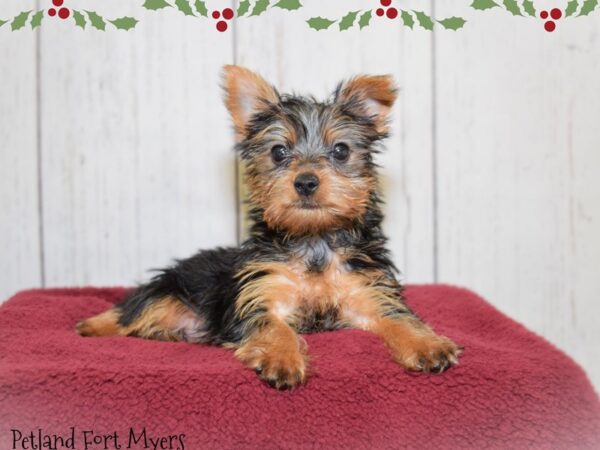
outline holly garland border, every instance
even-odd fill
[[[145,0],[142,6],[149,10],[156,11],[168,8],[174,8],[186,16],[191,16],[201,18],[208,18],[212,17],[216,21],[216,27],[218,31],[223,32],[227,30],[228,26],[227,22],[234,19],[258,17],[269,10],[274,9],[280,9],[290,11],[300,10],[303,6],[300,0],[240,0],[235,11],[227,7],[220,11],[215,9],[210,15],[205,0]]]
[[[101,31],[105,31],[108,24],[112,25],[115,29],[128,30],[135,28],[138,22],[136,18],[126,16],[114,19],[108,19],[102,16],[95,11],[83,10],[85,11],[73,10],[68,13],[73,18],[75,26],[85,29],[88,24],[94,28]],[[16,31],[25,27],[29,23],[32,31],[41,26],[43,19],[49,16],[46,10],[30,10],[23,11],[13,17],[12,20],[4,20],[0,19],[0,27],[9,23],[12,31]]]
[[[569,0],[564,11],[554,7],[551,11],[543,10],[538,13],[534,4],[533,0],[472,0],[471,8],[481,11],[486,11],[491,9],[500,8],[514,16],[534,18],[541,18],[544,22],[544,29],[548,32],[553,32],[556,28],[556,22],[562,18],[572,18],[586,16],[598,9],[599,4],[599,0]]]
[[[437,25],[447,30],[458,30],[463,28],[467,22],[463,17],[455,16],[438,19],[423,11],[396,8],[392,4],[392,0],[380,0],[381,7],[370,9],[349,11],[337,18],[330,18],[318,16],[309,18],[306,22],[309,28],[318,31],[328,30],[332,28],[344,31],[354,28],[364,29],[370,26],[375,16],[392,20],[397,20],[405,27],[412,29],[417,27],[430,31]],[[258,17],[273,9],[280,9],[292,12],[304,8],[300,0],[240,0],[235,11],[229,8],[219,11],[214,11],[210,14],[205,0],[143,0],[142,8],[157,12],[172,8],[186,16],[209,19],[215,19],[217,30],[222,32],[228,29],[227,21],[234,19],[246,19]],[[599,10],[599,0],[569,0],[564,11],[554,7],[550,13],[544,10],[538,11],[533,0],[471,0],[470,8],[482,12],[500,8],[512,16],[545,20],[544,27],[548,32],[555,29],[555,21],[561,18],[572,18],[586,16]],[[125,16],[112,19],[106,18],[96,11],[61,8],[58,15],[61,19],[68,20],[81,29],[92,28],[103,32],[110,28],[127,31],[135,28],[139,21],[135,17]],[[22,11],[10,19],[4,20],[0,17],[0,28],[6,26],[14,31],[28,27],[34,30],[42,25],[44,19],[54,17],[57,11],[53,8]],[[62,5],[64,0],[56,0],[55,4]]]
[[[384,15],[390,19],[394,19],[399,18],[403,26],[413,29],[416,23],[425,30],[432,31],[435,25],[438,24],[444,28],[450,30],[457,30],[463,27],[467,21],[461,17],[454,16],[439,20],[433,18],[425,12],[416,10],[390,9],[397,12],[390,14],[386,14],[384,9],[384,14],[377,14],[377,10],[383,10],[383,8],[379,8],[375,10],[365,10],[351,11],[344,15],[338,19],[330,19],[322,17],[314,17],[306,21],[308,26],[317,31],[327,30],[335,24],[337,24],[340,31],[344,31],[357,26],[362,30],[370,25],[374,14],[383,17]]]
[[[519,1],[515,0],[473,0],[470,6],[471,8],[482,11],[498,8],[503,9],[514,16],[523,16],[538,17],[533,0],[523,0]],[[569,0],[566,8],[564,12],[564,17],[576,17],[587,16],[598,8],[599,4],[599,0]]]

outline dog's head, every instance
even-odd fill
[[[397,94],[390,76],[360,76],[340,84],[329,101],[319,102],[312,98],[280,94],[259,75],[238,66],[226,66],[224,70],[225,101],[233,120],[239,153],[245,164],[251,205],[261,210],[265,221],[270,228],[280,230],[292,235],[316,234],[332,229],[345,227],[362,218],[376,189],[376,177],[373,153],[377,151],[377,142],[388,135],[387,119]]]

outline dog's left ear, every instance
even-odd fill
[[[336,91],[334,100],[344,108],[357,115],[368,117],[372,120],[380,133],[388,133],[388,118],[392,107],[397,97],[397,91],[392,77],[387,75],[381,76],[358,76],[340,85]]]
[[[236,132],[237,139],[242,140],[246,132],[248,124],[254,115],[274,104],[279,103],[279,95],[275,89],[259,75],[243,67],[231,65],[226,65],[223,70],[223,86],[225,93],[225,103],[232,117]]]

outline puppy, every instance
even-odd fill
[[[367,330],[382,338],[397,363],[411,371],[440,372],[457,362],[460,348],[446,337],[437,335],[405,305],[381,227],[382,217],[374,156],[379,151],[381,141],[388,136],[388,116],[397,95],[392,79],[387,76],[359,76],[341,84],[328,101],[320,102],[312,98],[281,94],[258,75],[241,67],[227,65],[224,69],[225,102],[233,120],[237,140],[236,149],[246,168],[246,181],[249,191],[251,235],[240,247],[205,250],[162,271],[149,282],[140,286],[121,303],[102,313],[76,324],[81,336],[135,336],[143,338],[230,346],[235,349],[235,356],[272,386],[281,389],[292,388],[305,382],[308,373],[306,346],[299,333],[352,328]]]

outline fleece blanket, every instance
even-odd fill
[[[0,449],[18,448],[135,449],[339,449],[457,448],[600,448],[600,402],[583,371],[572,360],[545,341],[496,310],[472,292],[451,286],[408,286],[406,294],[409,305],[436,329],[465,347],[459,365],[440,375],[409,374],[396,365],[379,339],[362,331],[344,330],[307,336],[313,373],[306,385],[293,391],[277,391],[263,384],[252,371],[244,368],[233,358],[231,350],[183,343],[158,342],[132,338],[81,338],[73,330],[78,319],[103,311],[126,294],[124,289],[80,289],[34,290],[19,293],[0,307]]]

